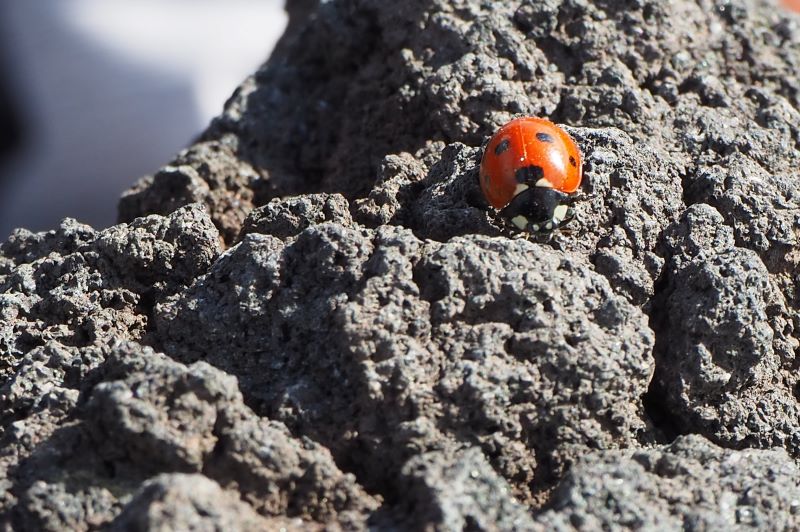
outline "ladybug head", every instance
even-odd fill
[[[567,204],[568,195],[549,187],[543,186],[527,187],[516,195],[507,206],[500,211],[500,215],[518,229],[538,233],[547,234],[565,225],[574,218],[575,214],[573,209]]]

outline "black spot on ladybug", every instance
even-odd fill
[[[507,151],[510,146],[510,142],[509,139],[504,139],[496,146],[494,151],[495,155],[499,155]]]
[[[518,183],[530,184],[528,186],[533,186],[537,182],[544,177],[544,172],[541,166],[531,165],[518,169],[515,173],[515,177]]]
[[[569,162],[571,166],[576,167],[577,165],[577,163],[574,157],[572,156],[569,157]]]
[[[541,132],[540,132],[536,134],[537,139],[540,141],[548,143],[553,143],[554,141],[553,137],[547,133]]]

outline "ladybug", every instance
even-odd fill
[[[487,201],[500,212],[500,216],[520,230],[526,230],[535,234],[548,235],[574,218],[574,211],[566,203],[568,196],[578,190],[582,179],[581,156],[577,145],[565,131],[548,120],[534,117],[522,117],[513,120],[501,127],[488,142],[484,151],[480,168],[480,184]]]

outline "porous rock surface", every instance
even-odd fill
[[[51,233],[16,232],[0,249],[0,525],[5,530],[219,530],[286,529],[679,530],[800,528],[800,170],[800,20],[764,0],[626,0],[460,1],[289,0],[290,26],[269,61],[242,84],[198,142],[126,192],[120,203],[120,225],[98,232],[69,219]],[[476,183],[482,144],[498,125],[523,112],[561,122],[582,149],[585,179],[574,200],[577,219],[548,241],[529,241],[497,224]]]

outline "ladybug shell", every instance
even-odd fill
[[[549,120],[533,117],[521,117],[513,120],[501,127],[490,140],[485,149],[480,168],[480,185],[489,203],[496,209],[502,209],[518,194],[527,188],[535,186],[548,187],[564,193],[571,193],[576,191],[580,185],[582,177],[580,152],[576,144],[566,132]]]

